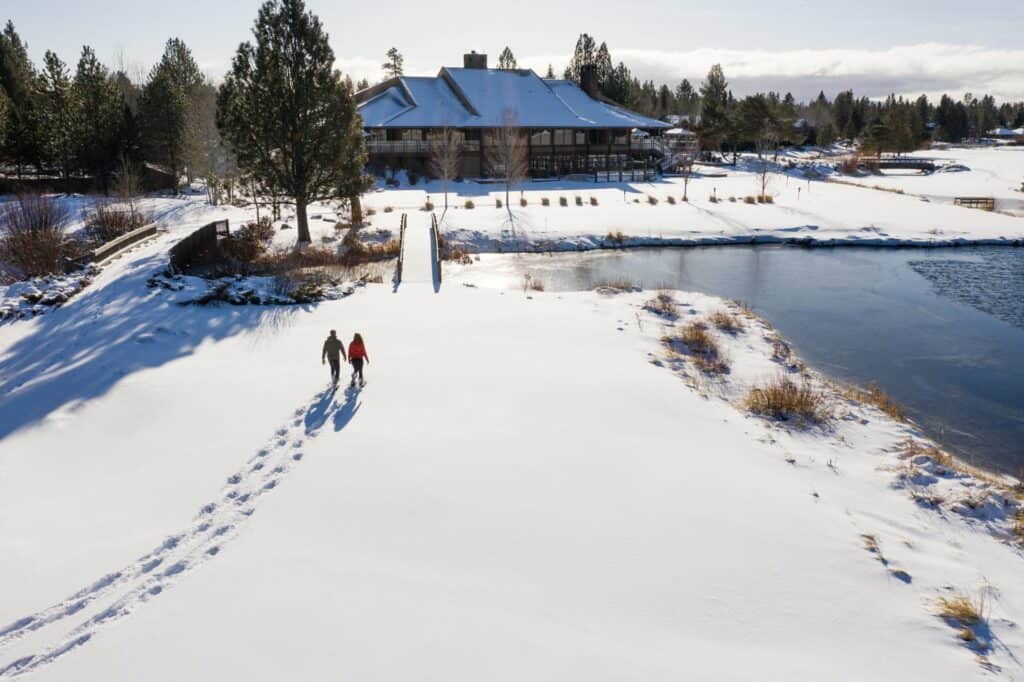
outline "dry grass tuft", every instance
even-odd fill
[[[24,279],[63,272],[66,258],[76,255],[75,242],[66,236],[65,231],[72,219],[66,204],[56,198],[35,194],[21,196],[0,206],[0,281]]]
[[[594,283],[593,290],[608,293],[620,293],[636,291],[641,289],[637,283],[623,278],[619,279],[607,280],[601,280]]]
[[[708,331],[706,325],[700,322],[693,322],[680,329],[675,336],[667,336],[662,340],[671,351],[678,352],[683,349],[690,357],[695,366],[703,373],[711,375],[719,375],[728,373],[730,369],[728,361],[724,356],[717,341]]]
[[[678,310],[677,305],[671,292],[665,291],[659,291],[656,297],[645,303],[644,309],[656,314],[667,318],[674,319],[678,317]]]
[[[936,602],[937,612],[940,617],[954,621],[963,626],[975,625],[981,622],[983,618],[984,602],[984,593],[982,593],[977,600],[962,594],[949,597],[939,597]]]
[[[608,232],[605,238],[606,242],[614,244],[621,246],[625,243],[626,237],[622,231],[618,231],[616,232]]]
[[[715,327],[724,332],[734,334],[742,331],[744,327],[742,321],[736,316],[724,310],[720,310],[713,313],[709,316],[709,320]]]
[[[814,387],[811,381],[805,377],[799,384],[785,375],[780,375],[750,390],[742,405],[751,412],[763,416],[787,421],[792,420],[803,424],[824,425],[830,423],[833,417],[832,405],[827,393]]]
[[[890,398],[883,388],[873,381],[865,388],[854,386],[845,386],[839,387],[839,392],[843,397],[856,402],[874,406],[895,420],[901,422],[907,422],[907,415],[904,407]]]
[[[744,198],[744,203],[750,205],[756,204],[757,202],[755,197],[751,195],[749,195]]]
[[[1015,541],[1023,546],[1024,546],[1024,508],[1018,508],[1015,513],[1014,517],[1013,534]]]

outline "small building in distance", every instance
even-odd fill
[[[356,93],[358,110],[363,119],[371,167],[378,175],[398,168],[422,175],[428,174],[430,153],[445,128],[455,131],[461,142],[461,178],[494,176],[488,162],[487,148],[499,128],[508,127],[519,129],[528,148],[529,174],[536,178],[642,169],[651,172],[670,154],[660,134],[671,125],[632,112],[599,95],[593,68],[583,68],[582,84],[560,79],[542,79],[531,69],[488,69],[486,55],[473,52],[464,56],[463,68],[444,67],[433,77],[395,77]],[[637,129],[651,134],[644,137],[631,134]]]

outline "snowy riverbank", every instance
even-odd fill
[[[167,234],[103,270],[85,292],[48,315],[0,327],[0,553],[11,559],[0,564],[0,667],[46,679],[314,679],[339,675],[360,680],[684,679],[1010,679],[1020,676],[1024,601],[1018,587],[1022,556],[1011,534],[1018,501],[998,482],[969,477],[929,451],[914,429],[868,407],[834,396],[835,421],[828,428],[794,428],[749,415],[737,405],[750,387],[800,364],[779,350],[783,341],[761,322],[744,316],[742,331],[713,331],[730,372],[708,379],[661,341],[675,327],[730,306],[718,298],[676,291],[677,323],[644,308],[655,293],[525,293],[461,286],[367,285],[343,300],[286,308],[177,306],[175,292],[145,287],[172,240]],[[316,361],[329,328],[365,334],[372,363],[362,394],[325,393],[326,370]],[[957,626],[936,616],[939,598],[986,596],[983,623]]]

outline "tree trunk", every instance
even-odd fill
[[[360,197],[355,195],[350,198],[351,214],[351,222],[354,227],[358,227],[362,226],[363,220],[363,214]]]
[[[307,212],[307,199],[296,197],[296,211],[298,238],[298,243],[308,243],[312,242],[309,230]]]

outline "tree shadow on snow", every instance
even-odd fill
[[[192,354],[203,342],[215,342],[249,330],[271,331],[285,325],[296,310],[284,311],[262,306],[180,306],[174,292],[146,286],[148,277],[164,268],[166,255],[158,253],[126,265],[118,277],[99,286],[95,283],[62,307],[29,321],[15,323],[36,325],[35,330],[0,352],[0,439],[39,422],[59,409],[74,407],[101,396],[123,378],[138,371],[159,367],[166,363]]]

